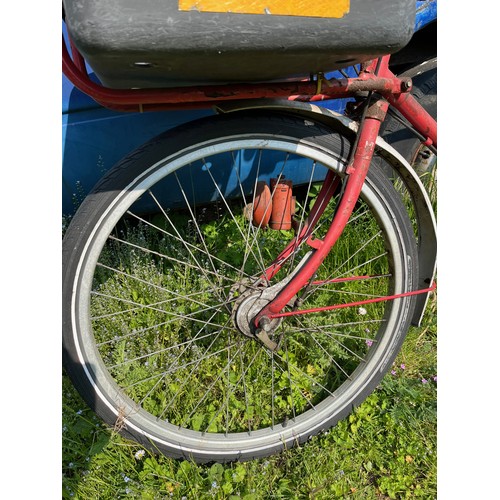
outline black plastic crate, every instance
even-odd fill
[[[265,1],[251,0],[65,0],[64,4],[68,31],[74,43],[105,86],[113,88],[144,88],[240,82],[250,82],[302,78],[318,72],[327,72],[385,54],[396,52],[408,43],[413,33],[415,17],[415,0],[335,0],[314,2],[275,0]],[[225,12],[235,8],[245,11],[262,11],[262,14]],[[205,9],[220,10],[224,12],[210,12]]]

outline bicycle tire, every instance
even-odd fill
[[[67,230],[63,244],[63,355],[65,370],[85,401],[106,423],[147,448],[175,458],[186,458],[200,462],[246,460],[273,454],[303,441],[340,421],[374,390],[400,349],[411,320],[414,297],[283,319],[273,337],[280,345],[275,352],[249,336],[237,325],[244,302],[255,301],[274,283],[254,282],[293,234],[255,227],[237,208],[246,209],[256,179],[268,181],[273,173],[265,167],[271,159],[289,179],[297,172],[334,170],[341,178],[351,144],[345,137],[320,124],[287,115],[254,113],[209,117],[162,134],[126,157],[109,172],[83,202]],[[339,302],[413,290],[418,275],[415,236],[401,200],[381,170],[376,166],[369,172],[360,200],[346,230],[315,276],[320,285],[310,284],[302,306],[323,305],[337,295]],[[308,172],[308,182],[296,189],[299,213],[309,210],[319,180]],[[373,272],[372,279],[329,284],[331,277]],[[273,282],[280,283],[298,266],[301,254],[287,262]],[[209,200],[197,205],[194,198],[197,187],[214,186]],[[185,212],[175,205],[189,198]],[[296,252],[305,254],[309,249],[304,243]],[[320,224],[315,237],[320,238],[324,229]],[[229,158],[229,167],[218,167]],[[330,206],[323,216],[329,220]]]
[[[396,119],[389,114],[386,118],[381,126],[380,134],[386,141],[397,149],[414,168],[420,176],[434,169],[436,158],[426,146],[422,145],[421,141],[406,127]],[[416,98],[419,103],[434,119],[437,119],[437,57],[435,57],[405,71],[399,76],[412,78],[413,86],[411,93]]]

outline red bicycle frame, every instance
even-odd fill
[[[201,108],[233,100],[264,98],[285,98],[291,101],[314,102],[336,98],[354,97],[361,92],[370,92],[372,97],[367,106],[361,119],[353,153],[346,171],[347,181],[333,220],[323,240],[311,240],[308,227],[314,226],[316,216],[321,215],[321,206],[333,195],[335,182],[332,175],[327,176],[317,202],[311,213],[308,224],[289,246],[278,257],[266,272],[268,279],[278,272],[283,261],[293,252],[293,246],[304,239],[315,251],[293,277],[279,292],[273,300],[258,313],[254,319],[256,331],[264,329],[271,319],[293,314],[301,314],[315,311],[293,311],[289,313],[282,312],[286,304],[308,283],[343,231],[358,199],[372,159],[379,130],[390,104],[404,116],[415,130],[424,138],[423,143],[437,148],[437,123],[415,99],[410,93],[412,85],[410,78],[397,78],[389,68],[390,55],[363,64],[359,77],[327,80],[320,74],[316,80],[288,82],[187,87],[162,89],[113,89],[105,88],[91,81],[85,69],[85,61],[70,41],[72,58],[69,53],[63,38],[63,72],[74,85],[106,108],[124,111],[146,111],[172,109]],[[430,291],[432,288],[414,291],[395,296],[383,297],[372,301],[386,300]],[[358,303],[339,306],[328,306],[320,310],[356,305]]]

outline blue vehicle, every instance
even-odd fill
[[[62,216],[71,216],[84,198],[100,178],[117,162],[128,153],[158,134],[178,125],[213,113],[212,109],[191,110],[141,113],[123,113],[104,108],[78,89],[63,75],[62,130],[63,163],[62,168]],[[391,69],[397,74],[404,74],[413,78],[415,92],[422,93],[421,103],[435,116],[436,110],[436,50],[437,0],[416,1],[417,11],[414,36],[406,47],[391,57]],[[395,120],[388,119],[382,132],[386,140],[397,147],[410,162],[428,161],[428,155],[415,140],[413,136],[401,130],[401,124]],[[323,106],[340,113],[344,111],[345,101],[322,102]],[[347,68],[348,75],[354,75],[353,68]],[[341,77],[340,72],[327,75]],[[95,78],[90,67],[90,76]]]

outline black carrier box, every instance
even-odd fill
[[[65,19],[71,39],[104,85],[111,88],[144,88],[293,79],[306,77],[313,73],[330,71],[382,55],[396,52],[407,44],[413,34],[416,8],[415,0],[319,0],[313,1],[289,0],[64,0]]]

